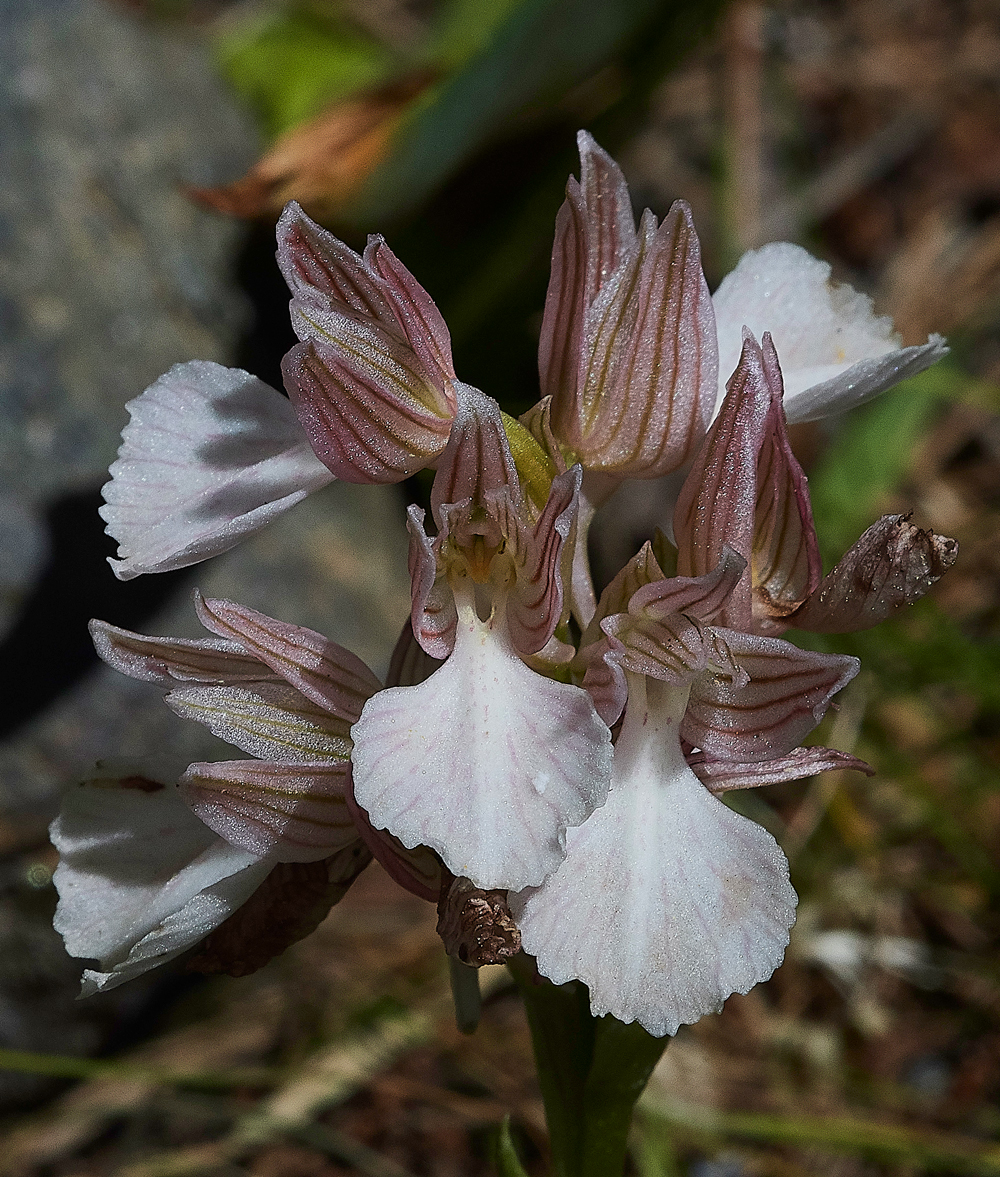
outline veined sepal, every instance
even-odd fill
[[[812,594],[821,577],[820,559],[805,476],[789,444],[782,405],[783,385],[776,352],[767,333],[761,346],[747,331],[738,367],[729,382],[727,396],[681,489],[672,521],[678,549],[678,572],[690,576],[701,576],[716,566],[726,545],[736,551],[750,563],[750,574],[737,587],[719,615],[721,623],[746,632],[779,633],[787,626],[786,618]]]
[[[249,760],[191,764],[179,781],[181,794],[194,813],[210,828],[231,844],[261,857],[270,856],[274,862],[311,862],[327,858],[358,841],[360,836],[345,798],[345,782],[350,762],[345,758],[339,762],[295,764]]]
[[[687,205],[676,201],[661,226],[647,209],[636,232],[627,186],[619,167],[586,132],[579,132],[581,176],[568,182],[566,200],[559,212],[539,351],[542,392],[550,398],[549,420],[553,436],[587,469],[625,477],[655,478],[678,468],[691,456],[710,419],[717,380],[717,353],[714,314],[701,266],[699,244]]]

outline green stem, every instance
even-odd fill
[[[469,1035],[474,1033],[479,1023],[482,1005],[478,969],[463,963],[449,954],[448,959],[451,990],[455,1008],[456,1024],[461,1033]]]
[[[618,1177],[623,1172],[632,1111],[665,1047],[667,1039],[656,1039],[637,1025],[625,1025],[610,1016],[595,1018],[590,1014],[588,989],[578,981],[559,987],[538,977],[532,959],[523,955],[509,963],[525,1002],[550,1136],[554,1177]]]

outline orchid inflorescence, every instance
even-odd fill
[[[955,559],[957,545],[892,515],[879,519],[823,578],[805,477],[790,447],[786,424],[840,413],[926,367],[946,351],[939,337],[904,349],[864,296],[829,283],[829,268],[792,244],[773,244],[748,254],[710,297],[688,206],[678,201],[660,225],[647,209],[636,226],[623,174],[586,132],[579,135],[581,168],[559,213],[540,343],[541,401],[518,421],[455,376],[447,327],[432,300],[378,236],[358,255],[289,204],[278,225],[278,260],[289,287],[297,343],[282,363],[287,398],[246,372],[199,361],[175,366],[133,402],[102,513],[119,545],[119,578],[187,566],[227,549],[330,480],[391,484],[433,468],[429,514],[409,508],[411,608],[384,684],[355,656],[319,634],[227,601],[194,597],[208,639],[147,638],[96,620],[91,627],[99,655],[118,671],[168,687],[166,703],[254,758],[191,765],[175,787],[141,777],[90,780],[69,793],[52,833],[61,854],[57,924],[71,953],[100,961],[83,975],[85,993],[112,987],[204,941],[195,963],[205,971],[248,972],[314,928],[374,856],[406,888],[438,904],[446,949],[465,964],[499,963],[523,949],[552,982],[585,981],[593,1010],[668,1035],[769,976],[782,959],[796,907],[786,859],[771,835],[721,802],[720,794],[840,768],[872,769],[841,750],[800,745],[859,667],[856,658],[805,651],[779,636],[789,627],[837,633],[869,627],[920,597]],[[672,518],[596,596],[586,554],[595,509],[624,481],[684,473]]]

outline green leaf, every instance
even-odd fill
[[[239,93],[260,113],[266,132],[275,137],[319,113],[325,106],[386,80],[395,65],[392,56],[376,42],[348,28],[316,19],[308,14],[293,11],[272,19],[238,26],[219,40],[216,50],[224,74]]]
[[[475,151],[485,139],[530,105],[549,105],[621,47],[662,6],[662,0],[620,0],[612,5],[605,0],[521,0],[495,28],[494,34],[466,66],[423,94],[397,139],[395,149],[367,183],[348,215],[355,224],[386,224],[417,207]]]
[[[496,1146],[495,1161],[499,1177],[529,1177],[521,1164],[512,1139],[510,1129],[510,1116],[504,1119],[499,1131]]]
[[[489,43],[497,29],[524,0],[452,0],[441,8],[427,54],[440,64],[454,68],[462,65]]]

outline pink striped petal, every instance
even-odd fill
[[[307,216],[296,201],[286,205],[276,227],[278,265],[293,296],[317,307],[331,308],[337,305],[353,310],[387,327],[395,324],[395,315],[384,292],[382,281],[357,253]]]
[[[566,199],[557,215],[549,285],[545,304],[539,349],[542,394],[554,397],[562,416],[577,393],[580,375],[586,309],[597,296],[601,287],[636,250],[636,235],[628,187],[618,165],[584,130],[577,135],[581,164],[581,181],[569,177]]]
[[[166,703],[179,715],[202,723],[218,737],[256,758],[284,763],[307,763],[325,765],[346,760],[350,754],[350,721],[337,718],[286,683],[262,683],[239,687],[217,686],[194,686],[179,688],[166,696]]]
[[[578,663],[585,670],[582,685],[591,697],[599,716],[610,727],[616,723],[624,711],[628,694],[627,679],[622,665],[625,652],[624,644],[615,636],[602,634],[601,640],[590,644],[581,650]]]
[[[796,627],[817,632],[851,632],[876,625],[900,608],[921,598],[954,563],[959,552],[956,541],[915,527],[901,515],[884,516],[865,532],[821,583],[817,590],[788,621]]]
[[[641,549],[612,580],[602,591],[594,617],[584,634],[581,643],[581,649],[602,636],[600,624],[606,617],[616,613],[626,612],[633,597],[639,589],[654,582],[665,580],[664,574],[653,553],[650,543],[646,542]]]
[[[539,882],[561,862],[566,827],[581,823],[604,798],[610,766],[610,735],[584,690],[535,675],[518,657],[496,614],[490,622],[480,622],[470,602],[461,607],[454,651],[441,668],[418,686],[387,689],[370,700],[352,732],[355,797],[377,828],[387,828],[407,846],[428,845],[439,853],[453,874],[467,876],[480,888],[515,888]]]
[[[785,756],[761,762],[747,764],[711,757],[703,753],[693,753],[687,757],[688,765],[700,780],[715,794],[737,789],[744,789],[799,779],[827,771],[850,770],[860,771],[869,776],[874,775],[875,770],[865,762],[845,752],[820,746],[795,748]]]
[[[564,611],[564,589],[561,566],[564,547],[576,519],[581,472],[578,465],[553,480],[548,500],[532,531],[528,532],[521,518],[509,530],[508,549],[515,563],[515,582],[507,602],[508,623],[515,648],[524,656],[541,652],[551,640]]]
[[[314,454],[288,400],[247,372],[200,360],[175,366],[126,406],[132,419],[123,431],[118,459],[110,468],[111,480],[103,489],[105,503],[100,512],[119,547],[118,560],[109,560],[117,578],[126,580],[142,574],[182,568],[224,552],[333,478]]]
[[[580,132],[581,182],[569,181],[566,200],[557,217],[555,246],[540,343],[541,390],[551,398],[551,431],[588,469],[612,472],[618,477],[656,477],[681,467],[703,435],[711,415],[717,383],[717,349],[713,308],[701,267],[699,246],[687,205],[676,203],[660,228],[647,209],[636,234],[627,187],[619,167],[586,133]]]
[[[371,236],[362,257],[309,218],[295,201],[287,205],[277,226],[278,262],[294,298],[313,307],[354,312],[390,331],[408,344],[433,382],[444,392],[454,378],[448,329],[432,299],[390,250],[381,236]]]
[[[777,356],[770,336],[765,334],[762,345],[764,371],[772,391],[772,400],[762,441],[757,471],[757,499],[755,509],[753,547],[751,556],[753,595],[752,606],[758,632],[779,634],[786,626],[785,618],[815,591],[822,575],[820,558],[805,475],[792,451],[787,432],[782,404],[783,384]]]
[[[678,547],[678,573],[700,576],[716,565],[726,544],[750,561],[752,575],[739,585],[719,615],[722,623],[748,631],[779,632],[786,626],[783,619],[800,605],[819,583],[820,562],[804,474],[790,449],[783,415],[781,374],[771,340],[765,336],[763,350],[747,333],[740,362],[729,384],[729,393],[680,492],[674,516],[674,529]]]
[[[475,508],[484,504],[491,493],[507,487],[520,502],[520,484],[505,432],[499,406],[496,401],[471,386],[459,384],[458,389],[458,404],[447,447],[439,461],[431,492],[431,504],[433,517],[440,527],[443,522],[442,507],[447,504],[457,504],[469,500]]]
[[[385,336],[369,343],[366,355],[349,354],[313,340],[295,345],[281,361],[285,387],[316,455],[340,479],[359,483],[396,483],[433,464],[445,447],[451,427],[451,412],[439,412],[424,403],[430,387],[411,371],[401,345],[391,345]]]
[[[370,238],[363,259],[383,279],[383,291],[391,305],[399,326],[421,363],[430,372],[437,370],[440,374],[442,390],[455,407],[450,385],[455,379],[451,350],[450,334],[443,317],[431,297],[393,253],[379,234]]]
[[[318,307],[310,302],[293,300],[290,306],[291,325],[301,342],[315,344],[321,354],[327,354],[339,361],[342,368],[366,385],[385,394],[392,402],[411,400],[430,414],[443,419],[450,419],[455,410],[455,400],[450,380],[446,386],[436,371],[427,369],[407,341],[391,328],[345,309]]]
[[[718,563],[711,571],[696,577],[677,577],[661,579],[638,587],[628,603],[628,612],[633,616],[642,614],[651,618],[666,619],[672,614],[684,613],[704,622],[710,621],[723,610],[747,568],[747,561],[729,546],[723,545]]]
[[[148,637],[93,619],[88,627],[98,655],[113,668],[136,679],[165,684],[180,680],[230,685],[241,682],[279,681],[280,677],[260,660],[249,654],[237,643],[216,638],[194,640]]]
[[[603,623],[606,632],[623,643],[619,658],[623,669],[634,674],[644,675],[675,684],[686,682],[694,675],[708,667],[713,648],[706,642],[702,629],[682,614],[672,613],[661,619],[645,616],[614,615]]]
[[[285,862],[309,862],[327,858],[356,842],[360,837],[344,798],[348,761],[326,765],[264,762],[254,760],[191,764],[179,782],[181,793],[193,812],[212,830],[231,844],[255,855]]]
[[[457,615],[453,595],[445,577],[438,574],[438,563],[434,545],[424,530],[424,511],[412,504],[408,511],[407,526],[410,536],[408,561],[411,580],[411,626],[416,639],[426,654],[435,659],[447,658],[454,646]]]
[[[719,629],[714,632],[723,639],[736,663],[751,679],[744,686],[723,676],[703,675],[693,681],[689,705],[680,732],[691,745],[713,757],[751,763],[782,757],[795,748],[822,718],[833,695],[855,676],[861,664],[853,657],[806,652],[782,640]]]
[[[622,477],[656,478],[679,468],[689,459],[704,436],[711,416],[718,381],[714,314],[702,269],[698,240],[687,204],[676,202],[657,231],[652,214],[644,214],[634,274],[623,270],[618,297],[605,307],[600,299],[591,309],[589,364],[581,396],[580,415],[586,425],[563,438],[572,446],[588,469],[606,470]]]
[[[581,647],[581,662],[586,668],[583,684],[594,699],[599,715],[609,724],[616,722],[626,702],[625,672],[644,675],[679,685],[711,667],[714,673],[728,674],[735,685],[746,681],[746,674],[733,664],[731,655],[718,630],[701,628],[700,621],[720,611],[746,568],[744,559],[726,547],[718,566],[710,574],[695,578],[662,578],[647,583],[638,583],[659,568],[648,544],[601,597],[604,605],[615,599],[619,604],[634,584],[638,585],[625,602],[627,611],[614,613],[600,621],[602,641]]]
[[[746,340],[740,363],[728,384],[729,392],[680,492],[673,519],[678,554],[677,571],[680,576],[701,577],[717,566],[725,545],[747,558],[752,550],[759,440],[771,405],[771,390],[764,376],[762,355],[754,340]],[[751,585],[745,581],[736,589],[724,613],[726,623],[736,628],[751,629]]]
[[[511,906],[522,935],[523,948],[535,956],[540,973],[559,985],[577,979],[588,985],[593,1016],[612,1015],[624,1023],[636,1022],[659,1037],[720,1008],[730,993],[746,993],[780,964],[794,918],[796,898],[783,854],[768,832],[724,806],[703,787],[684,762],[677,734],[686,691],[633,679],[628,712],[616,748],[609,800],[585,824],[568,832],[566,862],[539,888],[512,897]]]
[[[352,723],[359,717],[365,701],[382,686],[379,680],[357,656],[315,631],[276,620],[254,610],[224,599],[205,598],[196,590],[194,596],[196,610],[203,626],[222,637],[233,640],[248,653],[265,664],[309,699],[338,718]]]

